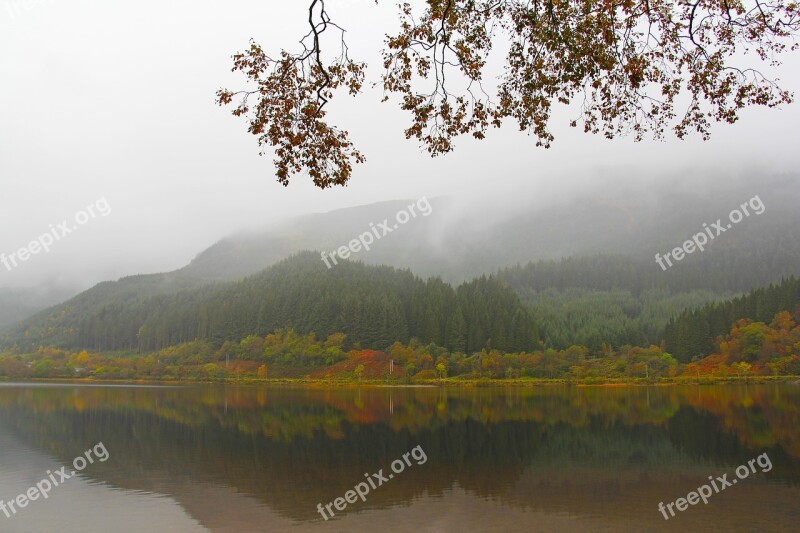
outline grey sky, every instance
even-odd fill
[[[320,191],[305,176],[296,176],[288,189],[276,183],[270,157],[258,157],[258,148],[244,121],[213,104],[218,87],[242,87],[242,78],[230,73],[230,54],[245,48],[251,36],[268,49],[292,46],[305,31],[306,1],[195,1],[0,0],[0,253],[11,253],[104,196],[112,214],[94,219],[52,247],[50,253],[37,255],[10,273],[0,265],[0,287],[79,279],[84,283],[131,274],[178,269],[217,239],[243,228],[263,226],[279,218],[390,199],[459,195],[474,199],[491,197],[536,205],[585,187],[607,186],[608,169],[623,168],[629,178],[646,181],[685,171],[702,177],[704,168],[724,174],[745,170],[784,171],[798,169],[797,130],[800,108],[796,103],[779,111],[755,110],[745,112],[737,126],[717,125],[710,143],[699,140],[635,143],[630,139],[608,141],[565,127],[565,118],[554,124],[557,140],[552,150],[535,149],[533,140],[510,127],[492,132],[485,142],[462,140],[454,154],[432,160],[401,133],[407,119],[394,102],[379,105],[380,93],[370,90],[356,101],[338,100],[331,107],[331,117],[347,128],[369,162],[358,167],[349,187]],[[331,14],[348,29],[352,55],[370,61],[369,81],[379,80],[379,53],[384,33],[395,29],[396,13],[390,2],[377,7],[371,0],[331,0]],[[782,73],[786,87],[800,94],[798,55],[788,57]]]

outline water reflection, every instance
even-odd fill
[[[59,464],[69,464],[73,457],[100,440],[107,446],[112,459],[87,469],[86,476],[106,487],[99,499],[146,494],[162,495],[183,508],[188,521],[171,527],[144,506],[131,523],[160,530],[189,531],[198,524],[212,531],[345,530],[361,529],[446,531],[480,528],[501,531],[530,530],[533,519],[540,529],[624,530],[701,528],[715,530],[776,530],[796,524],[800,474],[800,387],[787,385],[634,388],[480,388],[465,390],[430,388],[274,388],[199,386],[181,388],[137,387],[13,386],[0,386],[0,432],[20,444],[2,456],[2,466],[29,450],[50,455]],[[724,473],[766,451],[774,464],[772,472],[755,476],[703,506],[694,507],[665,523],[655,505],[686,495],[711,475]],[[368,472],[376,472],[418,445],[423,446],[429,461],[402,473],[330,522],[324,522],[315,509],[350,490]],[[2,477],[0,489],[10,497],[31,486]],[[60,531],[87,531],[61,523]],[[30,506],[44,520],[50,511]]]

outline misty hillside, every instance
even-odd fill
[[[419,215],[373,244],[370,251],[353,254],[352,259],[410,269],[420,276],[440,276],[445,280],[458,282],[505,267],[540,260],[599,254],[626,254],[641,262],[654,264],[654,254],[671,250],[704,229],[701,224],[727,218],[731,210],[758,194],[766,208],[764,214],[747,218],[722,238],[730,254],[737,255],[756,246],[762,247],[762,236],[769,239],[769,247],[785,248],[785,243],[778,242],[795,228],[800,188],[788,178],[772,177],[757,185],[726,181],[720,188],[690,193],[665,188],[658,191],[631,190],[629,194],[580,194],[572,201],[536,209],[501,205],[470,205],[447,198],[430,199],[430,216]],[[285,225],[262,232],[229,237],[205,250],[181,271],[197,278],[234,279],[255,272],[299,250],[335,250],[386,219],[391,223],[396,213],[414,201],[387,202],[299,217]],[[742,290],[752,287],[752,283],[742,281]]]
[[[768,186],[731,183],[725,188],[692,194],[674,191],[618,197],[586,196],[572,202],[536,210],[487,208],[480,213],[445,197],[429,201],[430,211],[417,209],[417,216],[373,243],[371,251],[352,254],[352,260],[409,269],[420,277],[439,276],[446,281],[457,282],[501,269],[500,278],[512,287],[534,313],[546,344],[560,347],[578,341],[598,350],[602,341],[618,344],[659,342],[667,320],[685,308],[722,300],[800,272],[800,235],[796,230],[800,189],[784,178],[770,178]],[[156,295],[166,295],[248,276],[303,249],[335,250],[386,219],[390,220],[413,201],[387,202],[305,216],[264,232],[228,237],[202,252],[188,266],[170,273],[133,276],[95,286],[70,301],[34,316],[7,338],[21,339],[19,331],[58,321],[69,328],[77,328],[77,317],[118,306],[133,304]],[[761,215],[752,215],[707,245],[706,253],[696,253],[664,272],[653,259],[656,252],[664,254],[703,229],[702,224],[714,222],[758,193],[765,209]]]
[[[0,331],[35,314],[39,311],[57,304],[76,294],[77,290],[64,287],[55,287],[44,286],[33,288],[0,288]]]

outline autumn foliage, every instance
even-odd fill
[[[128,355],[109,355],[74,352],[44,347],[33,353],[0,353],[0,378],[70,378],[172,380],[201,380],[291,378],[412,381],[451,378],[572,380],[586,382],[606,382],[610,380],[739,378],[800,375],[800,328],[789,312],[779,312],[769,325],[749,320],[738,321],[727,336],[718,338],[718,352],[683,365],[658,346],[643,347],[623,346],[616,350],[606,344],[601,354],[591,354],[586,347],[577,345],[563,350],[547,349],[530,352],[505,353],[488,347],[473,353],[452,352],[433,343],[424,344],[413,338],[409,343],[395,342],[385,350],[364,350],[357,346],[345,351],[346,335],[337,332],[320,341],[314,334],[300,335],[290,329],[280,329],[263,337],[250,335],[239,342],[228,341],[216,349],[209,341],[199,340],[170,347],[150,354]]]
[[[693,131],[708,139],[712,122],[736,123],[740,110],[750,106],[774,107],[793,100],[769,70],[779,65],[780,54],[795,49],[800,22],[800,9],[796,2],[751,0],[675,2],[670,0],[543,0],[427,0],[423,5],[399,4],[400,29],[386,37],[381,84],[387,101],[395,96],[412,119],[404,134],[419,141],[432,156],[451,152],[455,138],[464,135],[483,140],[489,127],[501,127],[507,119],[534,137],[538,146],[549,147],[554,137],[549,123],[558,105],[573,105],[571,125],[610,138],[631,133],[637,141],[649,136],[660,139],[670,131],[681,139]],[[291,174],[307,171],[318,188],[347,184],[354,164],[365,160],[345,132],[325,120],[326,107],[340,87],[355,96],[361,91],[367,64],[350,59],[342,27],[330,19],[325,0],[309,0],[309,30],[296,53],[283,50],[271,57],[254,41],[246,52],[235,54],[233,71],[243,72],[253,87],[247,90],[219,89],[216,102],[225,106],[238,99],[233,115],[249,117],[249,132],[257,136],[261,145],[274,147],[278,181],[287,185]],[[508,46],[502,75],[487,81],[489,55],[500,41]],[[322,45],[332,45],[338,54],[323,56]]]
[[[800,329],[789,312],[784,311],[777,314],[769,325],[747,319],[740,320],[733,327],[729,335],[719,339],[717,353],[685,366],[683,373],[688,376],[696,375],[703,376],[734,376],[796,375],[800,374]]]

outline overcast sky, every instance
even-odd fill
[[[550,151],[534,148],[534,141],[512,128],[492,131],[485,142],[461,140],[455,153],[432,160],[401,133],[407,119],[394,102],[379,104],[381,94],[371,89],[357,100],[338,100],[330,106],[331,118],[350,130],[353,140],[370,161],[357,167],[349,187],[319,191],[301,174],[286,189],[276,182],[270,157],[259,157],[255,138],[246,132],[246,122],[213,104],[216,89],[242,87],[243,78],[230,73],[231,54],[246,47],[251,36],[269,51],[292,46],[305,31],[306,1],[181,0],[124,2],[89,0],[0,0],[0,253],[9,254],[104,197],[112,212],[95,218],[10,272],[0,264],[0,287],[78,280],[83,284],[125,275],[178,269],[216,240],[240,229],[265,226],[282,217],[392,199],[459,195],[475,199],[490,196],[534,204],[590,187],[608,186],[601,177],[619,167],[641,182],[704,169],[736,174],[746,168],[778,173],[798,169],[797,131],[800,109],[796,103],[779,111],[747,110],[738,125],[717,125],[710,143],[699,140],[635,143],[630,139],[609,141],[565,127],[566,117],[554,125],[557,141]],[[392,2],[376,7],[371,0],[331,0],[331,15],[348,29],[351,55],[371,62],[367,81],[379,80],[379,54],[385,33],[395,30],[397,18]],[[781,74],[787,88],[800,94],[798,55],[789,58]]]

